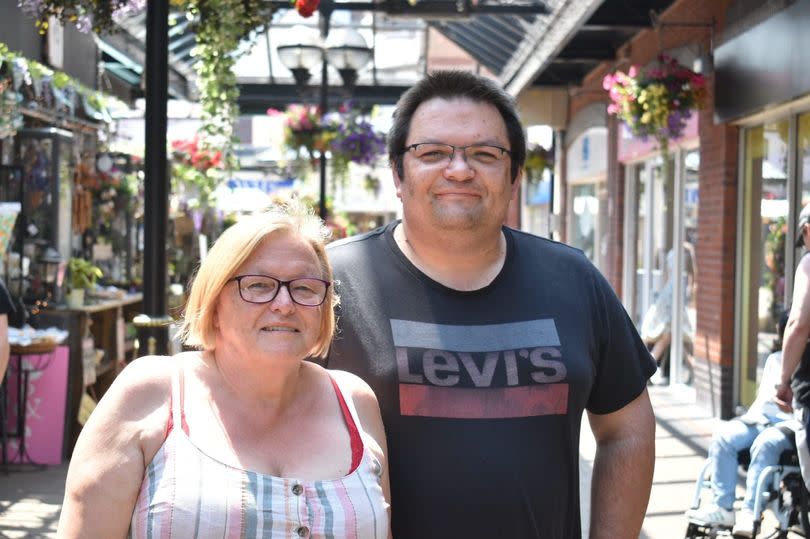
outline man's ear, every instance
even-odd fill
[[[394,161],[390,161],[390,168],[392,172],[392,175],[396,189],[396,194],[398,198],[402,199],[402,179],[399,174],[397,163]]]
[[[511,195],[514,200],[517,192],[519,192],[523,177],[523,168],[521,167],[516,176],[514,181],[512,182],[511,191]]]

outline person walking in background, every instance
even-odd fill
[[[782,410],[788,411],[796,404],[796,415],[802,425],[796,433],[796,443],[804,481],[810,488],[810,451],[808,451],[807,434],[810,429],[810,367],[810,360],[807,356],[807,342],[810,337],[810,259],[807,255],[807,251],[810,247],[810,203],[800,211],[797,223],[795,248],[805,248],[796,269],[794,279],[792,301],[783,343],[783,360],[780,381],[776,391],[775,399]]]
[[[435,71],[425,77],[400,98],[388,138],[389,157],[396,189],[403,206],[403,219],[366,234],[333,243],[328,248],[342,300],[338,331],[328,357],[328,367],[350,370],[368,382],[379,397],[390,448],[393,535],[398,538],[520,538],[569,539],[581,537],[578,469],[580,420],[586,408],[598,447],[594,465],[590,532],[592,538],[637,539],[649,497],[654,461],[654,418],[645,386],[656,365],[608,283],[579,250],[504,227],[509,203],[519,188],[526,149],[524,134],[512,99],[492,81],[465,71]]]
[[[781,453],[792,448],[792,432],[799,427],[792,415],[780,410],[774,399],[782,371],[782,352],[778,349],[767,357],[755,400],[742,416],[721,423],[714,435],[709,450],[712,503],[700,508],[688,510],[686,514],[690,520],[709,526],[733,527],[733,535],[741,537],[752,537],[754,520],[762,516],[754,514],[755,494],[760,475],[769,466],[777,464]],[[746,488],[742,507],[735,517],[733,506],[737,481],[738,452],[750,449],[750,460],[746,477]],[[779,347],[784,334],[788,313],[784,313],[779,324]]]
[[[351,373],[328,371],[305,358],[325,355],[334,331],[334,295],[331,270],[322,244],[326,229],[314,215],[274,212],[239,221],[222,234],[201,266],[191,288],[182,328],[184,343],[201,349],[172,357],[143,357],[130,364],[112,384],[82,431],[71,459],[58,537],[147,537],[197,538],[246,537],[354,537],[386,539],[389,535],[386,445],[377,402],[369,386]]]

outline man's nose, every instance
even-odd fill
[[[451,179],[466,180],[471,178],[474,173],[474,169],[468,163],[467,158],[463,149],[456,148],[452,154],[445,170],[445,175]]]

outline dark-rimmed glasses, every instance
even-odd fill
[[[319,306],[324,302],[331,282],[317,278],[306,277],[283,281],[270,276],[254,274],[247,274],[234,277],[228,281],[236,281],[240,296],[246,302],[256,304],[263,304],[273,301],[282,287],[286,287],[292,301],[297,304],[304,306]]]
[[[506,155],[511,157],[511,151],[505,148],[496,145],[482,144],[459,146],[441,143],[430,143],[426,142],[408,145],[400,152],[403,154],[409,152],[421,163],[428,166],[441,165],[445,166],[451,163],[455,155],[456,150],[461,150],[466,163],[471,166],[477,165],[488,166],[494,165],[502,161]]]

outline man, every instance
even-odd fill
[[[327,366],[356,372],[374,388],[380,402],[388,438],[392,500],[393,536],[397,538],[580,538],[578,454],[581,413],[587,407],[598,446],[593,475],[591,538],[637,539],[649,496],[654,459],[654,420],[645,386],[656,366],[609,285],[579,250],[502,227],[510,200],[519,186],[525,154],[525,139],[512,99],[492,82],[467,72],[432,72],[401,97],[387,143],[394,181],[403,206],[403,219],[369,233],[336,243],[329,249],[343,308]]]
[[[712,503],[688,510],[686,514],[690,520],[709,527],[733,527],[732,534],[736,537],[752,537],[755,521],[761,518],[760,514],[755,514],[755,495],[762,472],[769,466],[776,465],[782,453],[793,448],[793,433],[798,427],[798,422],[789,414],[780,410],[774,399],[782,369],[782,352],[778,349],[769,355],[765,363],[762,376],[755,400],[743,415],[721,423],[715,432],[709,450],[709,475],[711,479]],[[750,450],[750,460],[746,476],[746,488],[742,506],[736,516],[733,507],[737,482],[738,455],[741,450]],[[785,312],[780,318],[778,329],[779,347],[783,338],[788,316]]]
[[[797,415],[802,426],[796,434],[796,441],[803,477],[806,484],[810,484],[810,452],[808,454],[807,435],[810,418],[810,358],[806,357],[807,342],[810,337],[810,257],[805,256],[810,243],[810,203],[800,213],[797,224],[795,248],[805,247],[805,251],[800,260],[795,273],[790,313],[785,331],[783,343],[781,379],[776,389],[775,401],[785,411],[791,410],[794,401],[798,406]]]

